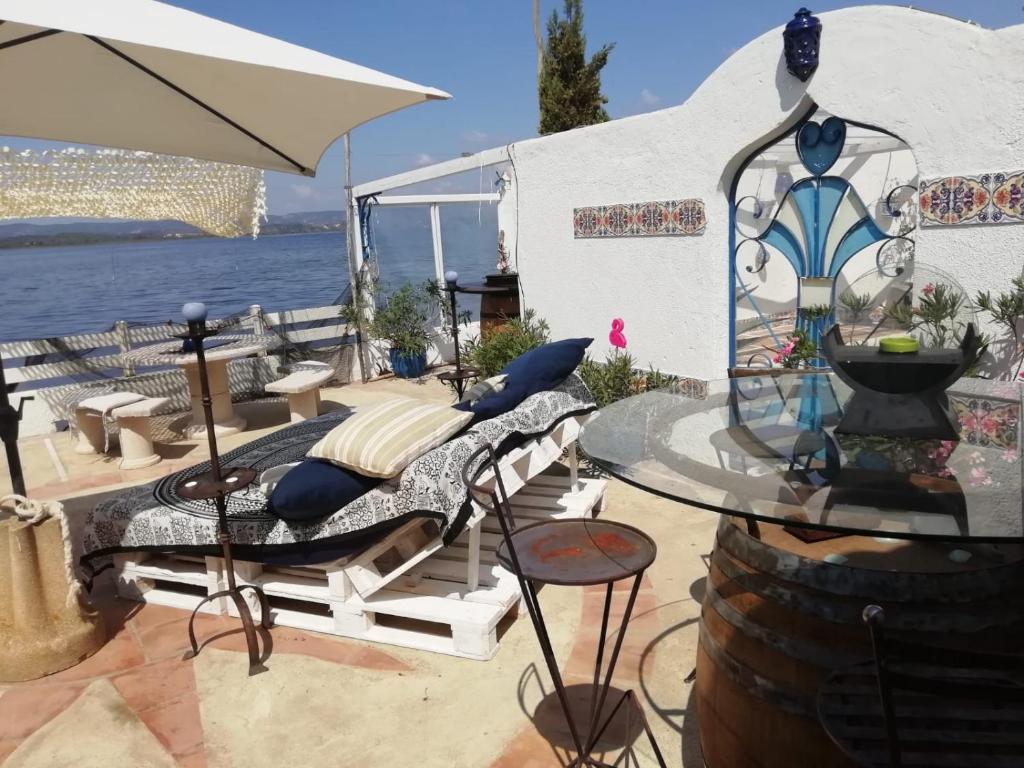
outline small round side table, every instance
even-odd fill
[[[592,756],[596,744],[626,700],[638,711],[650,744],[662,768],[666,764],[634,692],[626,691],[604,721],[599,724],[599,715],[603,712],[613,675],[644,572],[655,559],[657,549],[653,540],[639,529],[618,522],[587,519],[549,520],[515,529],[508,503],[510,524],[498,514],[506,540],[498,547],[497,558],[504,567],[516,574],[577,753],[568,768],[612,768]],[[586,725],[586,735],[581,737],[581,729],[574,719],[537,596],[536,586],[545,584],[572,586],[606,585],[601,631],[595,663],[589,721]],[[601,678],[614,584],[630,577],[634,580],[602,683]]]

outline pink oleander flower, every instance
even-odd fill
[[[977,465],[985,463],[985,459],[979,451],[975,450],[967,456],[968,460],[971,465]]]
[[[1012,449],[1007,449],[1002,452],[1001,456],[1004,461],[1008,463],[1016,462],[1018,458],[1018,454],[1016,450]]]
[[[992,481],[987,471],[984,467],[976,466],[971,469],[969,473],[971,484],[975,486],[982,485],[990,485]]]
[[[933,283],[929,282],[922,288],[921,293],[926,296],[930,296],[935,292],[935,287]]]

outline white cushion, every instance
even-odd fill
[[[411,462],[442,443],[464,427],[473,417],[473,413],[458,410],[446,405],[408,398],[395,398],[361,409],[332,430],[307,453],[308,457],[328,460],[366,476],[388,478],[397,475]]]
[[[481,399],[491,394],[497,393],[503,390],[506,386],[507,374],[500,374],[493,377],[488,378],[478,382],[466,390],[461,398],[460,402],[474,404]]]

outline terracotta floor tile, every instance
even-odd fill
[[[208,763],[205,750],[201,750],[197,752],[182,756],[175,756],[178,768],[207,768]]]
[[[7,740],[22,740],[66,709],[82,692],[84,684],[57,686],[42,686],[26,685],[7,690],[0,699],[0,742]]]
[[[147,657],[151,662],[182,655],[190,647],[188,636],[188,615],[138,632],[138,636]],[[197,641],[201,644],[210,637],[232,630],[240,626],[237,621],[227,617],[199,613],[194,624]]]
[[[138,611],[131,617],[130,624],[140,632],[175,621],[188,618],[189,612],[185,610],[156,604],[140,603]]]
[[[175,657],[129,671],[114,677],[111,681],[128,704],[137,712],[164,705],[183,697],[195,694],[195,683],[193,663]]]
[[[140,718],[172,756],[193,754],[203,747],[203,731],[200,714],[198,697],[194,694],[185,696],[164,705],[153,707],[138,713]]]
[[[300,654],[343,665],[390,671],[411,671],[407,664],[383,651],[341,639],[317,635],[286,627],[273,627],[271,631],[273,642],[273,654]],[[211,646],[221,649],[243,652],[247,650],[244,635],[240,630],[225,635],[212,642]]]
[[[142,650],[132,634],[128,632],[121,632],[108,641],[97,653],[75,666],[34,682],[29,685],[48,685],[73,681],[85,680],[97,677],[106,676],[141,665],[145,660]]]
[[[0,739],[0,765],[11,754],[12,754],[21,741]]]

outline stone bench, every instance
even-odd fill
[[[288,398],[291,422],[299,422],[319,416],[320,401],[319,388],[333,377],[335,372],[333,368],[327,364],[311,361],[306,361],[293,366],[291,373],[280,380],[266,384],[265,389],[268,393],[285,394]]]
[[[171,399],[164,397],[151,397],[115,408],[112,413],[120,428],[122,458],[119,467],[124,470],[132,470],[151,466],[161,461],[160,455],[155,452],[152,438],[151,417],[166,411]]]
[[[76,453],[87,455],[107,452],[111,446],[117,442],[116,437],[108,435],[106,428],[106,419],[112,416],[113,409],[147,399],[143,395],[132,392],[107,392],[107,393],[86,397],[75,403],[74,410],[77,433]]]
[[[78,433],[76,452],[80,454],[106,453],[117,440],[108,436],[105,422],[109,418],[118,422],[122,457],[119,467],[126,470],[138,469],[156,464],[162,459],[154,450],[151,434],[150,418],[166,409],[171,400],[162,397],[150,398],[133,392],[114,392],[86,398],[78,402],[75,407],[75,416]]]

